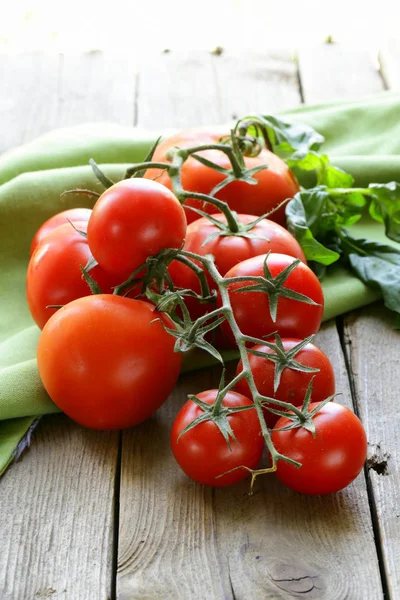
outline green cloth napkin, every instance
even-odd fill
[[[62,210],[77,206],[91,206],[90,198],[80,195],[59,196],[63,191],[75,188],[101,189],[87,164],[92,156],[113,180],[121,178],[127,165],[142,160],[156,138],[156,133],[104,123],[97,123],[57,130],[21,147],[0,156],[0,449],[0,475],[28,443],[37,418],[41,415],[58,411],[43,389],[38,374],[35,357],[39,331],[32,321],[25,299],[25,277],[31,240],[37,228],[50,216]],[[383,182],[400,179],[400,96],[386,93],[356,102],[304,107],[285,113],[294,119],[309,123],[326,137],[325,149],[336,164],[351,172],[360,186],[372,181]],[[368,288],[342,268],[332,268],[323,282],[326,303],[324,320],[377,300],[380,294]],[[208,358],[194,353],[185,364],[185,370],[209,365]],[[379,225],[368,226],[368,235],[382,239],[383,234]],[[363,225],[357,225],[358,235],[363,236]]]

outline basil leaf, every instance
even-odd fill
[[[343,230],[341,233],[341,237],[343,244],[343,251],[351,268],[362,281],[373,288],[378,289],[382,294],[385,306],[395,312],[400,313],[400,251],[393,247],[373,241],[365,239],[356,239]]]
[[[400,242],[400,184],[396,182],[391,182],[386,184],[370,184],[369,187],[372,191],[371,201],[369,209],[371,217],[377,221],[385,224],[385,232],[387,237],[395,241]]]
[[[300,154],[305,155],[312,150],[317,151],[324,141],[324,137],[313,129],[312,127],[303,123],[298,123],[276,118],[270,115],[259,117],[261,124],[266,128],[273,152],[285,158],[297,152]]]
[[[318,185],[325,185],[330,188],[350,188],[354,183],[354,179],[350,174],[335,166],[330,164],[328,156],[325,154],[319,154],[313,151],[303,155],[297,152],[286,160],[288,166],[292,169],[299,169],[303,171],[315,171]]]
[[[323,190],[316,189],[297,193],[293,199],[288,204],[286,208],[287,225],[288,229],[301,245],[307,260],[325,265],[329,265],[338,260],[339,256],[338,252],[331,250],[316,240],[312,232],[311,228],[316,225],[320,214],[329,195]],[[322,275],[323,271],[318,271]]]

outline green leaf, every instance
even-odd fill
[[[385,230],[387,237],[395,241],[400,242],[400,183],[395,182],[391,182],[386,184],[370,184],[369,187],[373,193],[369,209],[371,217],[377,221],[385,224]]]
[[[339,168],[329,164],[325,172],[325,178],[323,182],[328,188],[351,188],[354,183],[354,178],[348,173]]]
[[[303,123],[293,122],[268,115],[260,118],[268,133],[269,140],[271,144],[273,152],[284,158],[296,152],[302,153],[303,155],[307,154],[310,150],[318,150],[324,141],[324,138],[310,126]]]
[[[299,192],[295,196],[288,204],[286,209],[287,225],[288,229],[301,245],[307,260],[316,262],[325,265],[329,265],[335,262],[339,259],[339,255],[336,251],[331,250],[316,240],[310,228],[318,218],[325,202],[329,195],[322,191],[318,191],[316,187],[316,191],[311,191]]]
[[[364,239],[356,239],[343,230],[342,235],[343,246],[345,254],[351,268],[355,273],[364,283],[381,292],[386,307],[400,314],[400,251],[391,246]]]

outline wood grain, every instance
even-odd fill
[[[396,448],[397,436],[392,426],[396,421],[396,413],[389,417],[388,410],[394,408],[394,379],[388,375],[396,371],[395,355],[396,335],[392,330],[387,314],[380,306],[353,313],[345,321],[345,332],[348,357],[350,362],[350,374],[355,395],[356,408],[366,428],[372,454],[376,452],[379,459],[385,460],[385,445]],[[376,540],[378,551],[382,556],[382,570],[385,588],[393,599],[399,596],[399,577],[395,569],[399,556],[399,546],[396,542],[395,534],[397,523],[393,513],[399,491],[399,481],[396,474],[389,480],[372,470],[367,476],[371,486],[370,502],[374,519]],[[354,65],[358,64],[363,53],[356,51],[356,58],[341,51],[342,58],[348,57],[348,60],[342,60],[342,68],[330,69],[330,83],[333,96],[342,94],[344,82],[349,82],[349,89],[353,89],[353,74],[359,90],[354,89],[354,97],[370,92],[381,92],[385,84],[367,58],[357,69],[358,74],[354,74]],[[326,100],[326,88],[314,85],[322,71],[326,71],[337,61],[331,57],[339,47],[332,45],[319,56],[318,63],[309,61],[307,76],[301,75],[305,97],[314,102]],[[375,397],[378,389],[384,405],[386,412],[379,413]],[[386,364],[378,348],[385,348]],[[390,506],[391,513],[384,512]],[[378,449],[380,441],[383,445]]]
[[[45,417],[34,438],[31,448],[2,478],[0,486],[0,526],[2,545],[0,560],[0,597],[4,600],[33,600],[44,598],[60,599],[107,600],[110,596],[112,576],[113,524],[113,502],[118,442],[118,432],[94,432],[81,428],[62,415]]]
[[[400,473],[400,459],[399,438],[400,416],[398,408],[398,374],[400,370],[399,339],[399,332],[393,329],[393,315],[380,304],[350,315],[345,322],[345,339],[351,370],[358,412],[366,428],[369,444],[369,473],[376,511],[379,540],[382,547],[383,560],[390,597],[394,599],[400,597],[400,575],[398,567],[400,556],[400,512],[399,507]]]
[[[322,44],[305,47],[299,50],[298,55],[299,69],[304,101],[308,103],[319,103],[342,99],[355,99],[384,89],[384,85],[378,70],[378,64],[376,58],[365,50],[333,44]]]
[[[0,54],[0,86],[2,91],[0,106],[0,153],[30,140],[55,126],[57,110],[57,96],[59,61],[59,54],[35,53],[24,53],[20,54]]]
[[[60,57],[60,63],[58,93],[58,105],[57,126],[68,126],[86,122],[103,121],[118,123],[124,125],[131,125],[135,122],[136,64],[128,52],[109,52],[93,51],[82,54],[65,54]]]
[[[240,118],[253,114],[268,114],[286,109],[295,107],[299,102],[299,96],[297,70],[294,58],[294,53],[289,51],[265,52],[247,52],[232,51],[228,49],[223,51],[222,55],[213,55],[212,62],[216,79],[216,84],[220,115],[223,121]]]
[[[222,121],[214,79],[211,54],[207,52],[199,52],[191,51],[184,55],[172,51],[167,53],[150,53],[140,59],[139,65],[137,107],[137,124],[141,127],[170,129],[169,128],[185,128],[198,125],[216,124]]]

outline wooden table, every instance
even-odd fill
[[[222,490],[205,488],[190,481],[179,471],[171,454],[168,440],[171,423],[186,395],[216,384],[217,376],[213,369],[183,376],[171,397],[155,417],[130,431],[103,433],[86,430],[60,415],[43,418],[30,449],[6,474],[0,484],[0,599],[5,600],[100,600],[284,599],[375,600],[400,598],[400,541],[399,419],[397,375],[400,367],[399,334],[392,330],[389,314],[379,304],[337,319],[324,325],[316,340],[333,362],[342,401],[358,412],[367,430],[372,466],[344,491],[327,497],[302,497],[285,488],[271,476],[258,480],[254,496],[247,496],[248,483]],[[233,53],[158,53],[136,64],[134,57],[93,52],[78,56],[33,54],[0,57],[0,151],[19,145],[52,128],[90,121],[110,121],[154,129],[217,123],[252,112],[271,112],[306,102],[313,103],[338,98],[354,98],[400,85],[400,54],[395,46],[380,56],[382,72],[367,52],[324,44],[297,52]]]

